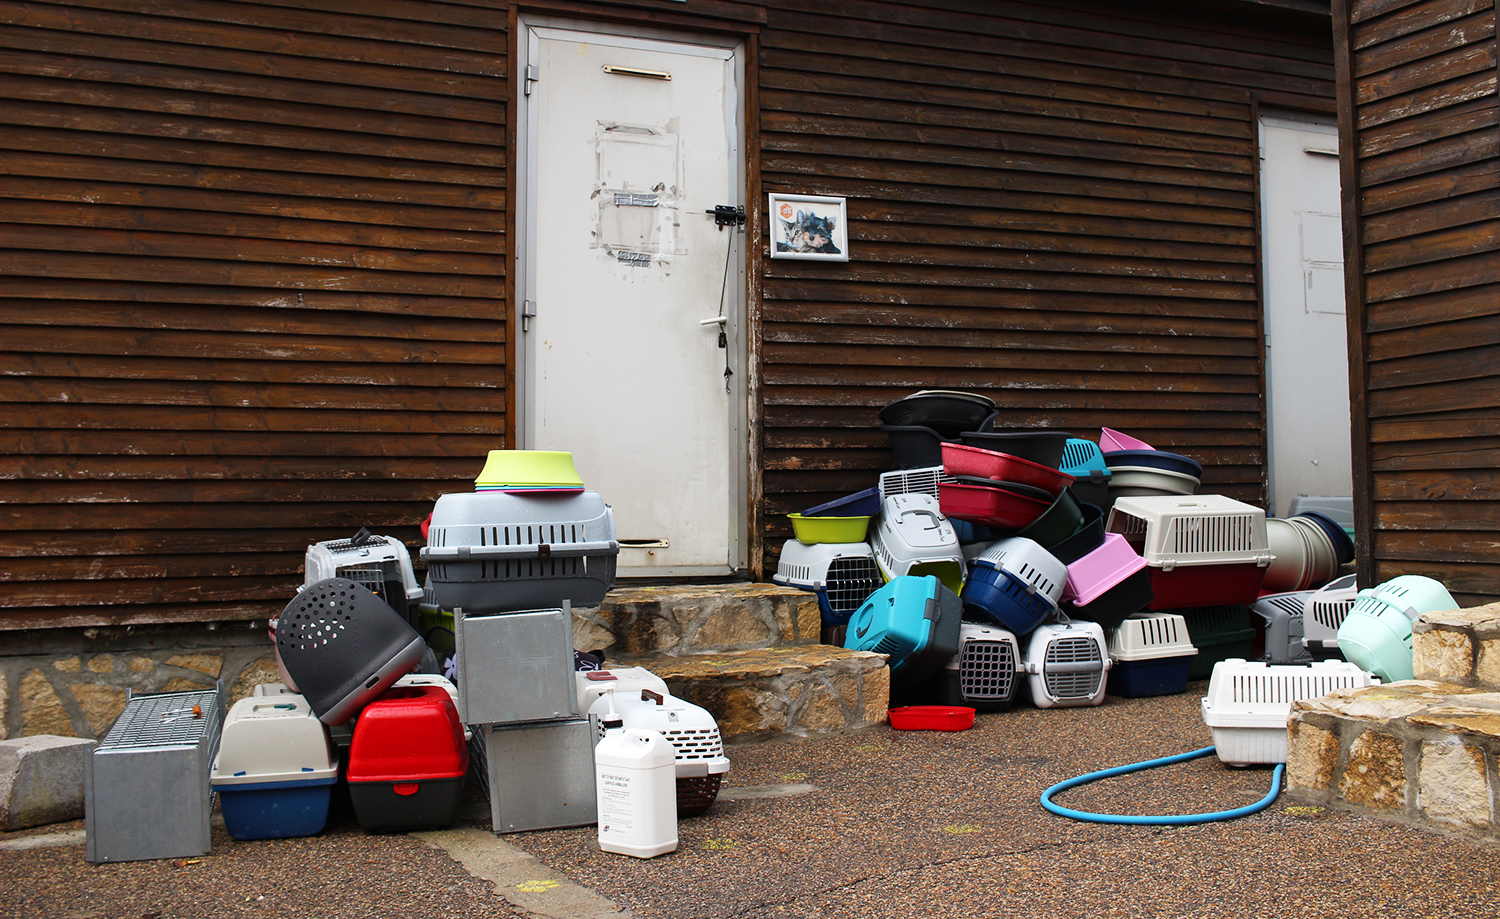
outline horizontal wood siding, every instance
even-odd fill
[[[984,392],[1002,407],[1001,426],[1063,429],[1094,439],[1105,424],[1198,459],[1206,466],[1202,489],[1264,505],[1265,465],[1257,222],[1255,102],[1332,112],[1333,68],[1327,18],[1240,5],[966,2],[881,3],[846,0],[817,4],[772,0],[761,42],[761,153],[764,191],[848,196],[850,263],[765,261],[763,282],[766,527],[769,554],[790,534],[783,514],[872,484],[892,460],[876,414],[887,403],[924,387]]]
[[[259,618],[279,612],[300,582],[308,543],[347,535],[363,524],[420,546],[417,526],[439,493],[468,487],[487,449],[505,446],[505,241],[508,13],[502,5],[402,0],[271,2],[0,2],[0,274],[0,426],[0,628]]]
[[[1500,451],[1500,215],[1500,106],[1497,102],[1496,15],[1493,0],[1353,0],[1339,3],[1339,29],[1348,46],[1348,60],[1341,62],[1340,97],[1345,150],[1355,151],[1345,186],[1345,204],[1354,214],[1351,342],[1364,360],[1365,401],[1355,420],[1365,428],[1365,451],[1355,459],[1364,469],[1368,538],[1360,543],[1366,586],[1403,573],[1439,577],[1464,604],[1500,600],[1500,482],[1495,460]]]

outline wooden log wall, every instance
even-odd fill
[[[789,534],[782,514],[873,484],[892,460],[876,417],[881,406],[922,388],[984,392],[1002,407],[1001,426],[1064,429],[1092,439],[1107,425],[1200,460],[1206,468],[1202,489],[1265,506],[1265,445],[1257,206],[1256,105],[1333,113],[1333,58],[1329,16],[1249,4],[936,1],[899,4],[842,0],[817,4],[772,0],[761,42],[761,174],[766,190],[848,196],[850,263],[766,261],[763,280],[766,544],[772,554]]]
[[[1500,475],[1496,469],[1500,446],[1500,187],[1500,103],[1497,99],[1496,11],[1491,0],[1335,0],[1335,25],[1341,51],[1338,67],[1351,351],[1356,357],[1354,393],[1356,493],[1368,499],[1360,507],[1362,587],[1402,574],[1438,577],[1464,606],[1500,600]]]
[[[262,618],[280,611],[302,579],[303,552],[311,541],[348,536],[361,525],[420,544],[417,526],[439,493],[468,488],[488,449],[505,446],[506,10],[459,3],[380,0],[243,3],[218,0],[7,2],[0,3],[0,367],[0,628]]]

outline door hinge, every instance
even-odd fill
[[[524,300],[521,315],[523,333],[529,331],[529,321],[537,315],[536,302],[533,300]]]
[[[537,83],[539,79],[538,66],[533,64],[526,65],[524,82],[523,87],[523,95],[528,96],[532,94],[532,84]]]

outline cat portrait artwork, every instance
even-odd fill
[[[847,222],[845,198],[771,193],[768,197],[770,219],[771,257],[836,261],[848,261]]]

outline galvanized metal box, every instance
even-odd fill
[[[565,608],[467,616],[462,610],[454,610],[460,720],[466,724],[502,724],[575,718],[579,715],[575,688],[571,607],[565,604]]]
[[[483,725],[486,744],[488,779],[494,830],[498,834],[586,825],[597,822],[593,752],[595,739],[589,719],[581,719],[513,725]]]
[[[225,713],[225,694],[221,682],[216,689],[131,696],[115,725],[94,750],[85,776],[86,860],[93,863],[198,856],[211,851],[210,820],[212,801],[209,773],[216,754]]]

